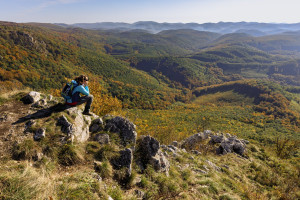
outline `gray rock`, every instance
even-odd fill
[[[228,153],[234,153],[232,152],[239,154],[239,155],[243,155],[246,149],[246,145],[235,137],[229,137],[231,138],[225,139],[223,140],[218,148],[217,147],[216,153],[224,155]]]
[[[146,194],[142,191],[137,189],[136,188],[135,193],[138,199],[143,199],[145,195]]]
[[[47,105],[47,101],[44,99],[40,99],[40,100],[32,104],[31,107],[39,108],[43,108]]]
[[[179,143],[177,141],[173,141],[171,144],[172,146],[179,147]]]
[[[25,134],[31,131],[31,127],[35,124],[35,121],[34,120],[30,120],[25,123],[25,127],[24,132]]]
[[[225,138],[223,135],[211,135],[211,138],[210,143],[213,144],[221,143]]]
[[[210,161],[208,160],[206,160],[206,161],[210,167],[211,167],[215,170],[218,171],[222,171],[222,169]]]
[[[22,98],[22,101],[26,104],[31,104],[36,102],[40,100],[40,95],[42,95],[38,92],[33,91],[29,92],[26,96]]]
[[[181,148],[184,148],[188,150],[194,149],[200,142],[206,139],[207,139],[208,135],[203,133],[198,133],[196,134],[195,134],[185,139],[182,143]]]
[[[205,139],[208,139],[209,136],[213,135],[213,132],[210,130],[204,130],[203,135],[204,133]]]
[[[200,152],[196,150],[192,150],[191,152],[196,155],[201,155],[201,152]]]
[[[56,125],[59,126],[61,126],[61,130],[62,132],[67,134],[67,136],[71,136],[74,132],[74,130],[73,125],[69,122],[68,122],[67,118],[63,115],[60,117],[59,117]]]
[[[128,144],[135,144],[137,135],[136,128],[136,126],[131,122],[127,119],[118,116],[106,121],[105,130],[106,131],[112,132],[115,133],[119,133],[119,135],[121,139],[121,143],[125,146]]]
[[[241,141],[240,139],[241,142],[245,144],[249,144],[250,142],[247,140],[242,139]]]
[[[110,138],[108,134],[97,134],[94,139],[96,141],[100,143],[101,144],[109,144],[110,142]]]
[[[43,153],[35,151],[33,156],[32,157],[33,161],[38,161],[42,160],[43,156]]]
[[[233,137],[228,133],[225,134],[227,138]]]
[[[45,137],[46,131],[46,129],[45,128],[41,128],[37,130],[34,135],[34,140],[37,141],[38,141]]]
[[[93,133],[95,133],[103,130],[103,120],[100,118],[96,118],[98,119],[93,120],[89,128],[89,131]]]
[[[166,157],[164,155],[162,151],[160,149],[155,156],[151,157],[150,161],[149,159],[149,164],[151,164],[155,170],[161,172],[165,172],[168,176],[169,172],[170,164]]]
[[[168,174],[170,166],[169,162],[163,153],[160,149],[160,145],[158,141],[154,138],[150,136],[141,136],[141,137],[137,142],[137,148],[136,152],[138,153],[139,157],[138,159],[142,165],[143,170],[144,169],[146,168],[148,164],[152,165],[155,170],[160,172],[164,172]]]
[[[125,174],[129,177],[131,174],[132,170],[132,166],[133,154],[131,149],[129,148],[124,149],[126,150],[122,150],[118,153],[120,153],[120,156],[116,158],[115,158],[110,161],[114,169],[120,169],[124,167],[127,169],[127,174]]]
[[[62,115],[58,120],[56,125],[61,126],[61,130],[62,132],[67,134],[68,137],[74,138],[79,142],[83,142],[87,141],[90,136],[89,127],[90,123],[91,125],[92,118],[91,116],[87,116],[82,114],[82,110],[78,109],[78,107],[72,107],[67,110],[67,113],[73,117],[74,118],[73,123],[70,123],[64,115]]]
[[[51,101],[53,98],[53,96],[51,95],[48,96],[49,101]]]

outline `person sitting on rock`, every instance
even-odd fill
[[[93,100],[93,96],[91,95],[90,94],[88,86],[88,77],[84,75],[81,75],[77,77],[71,82],[74,84],[74,88],[72,92],[72,96],[71,98],[66,100],[66,104],[70,106],[73,106],[80,105],[86,102],[85,108],[83,112],[84,115],[91,115],[90,112],[91,105]]]

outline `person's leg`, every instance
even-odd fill
[[[84,112],[89,112],[90,110],[91,105],[93,100],[93,95],[87,95],[89,96],[84,96],[80,97],[79,101],[78,101],[77,105],[80,105],[86,102],[86,103],[85,107]]]

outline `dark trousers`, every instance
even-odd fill
[[[89,111],[93,100],[93,95],[87,95],[89,96],[84,96],[80,97],[79,101],[78,101],[77,105],[80,105],[86,102],[85,109],[84,111]]]

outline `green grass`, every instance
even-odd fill
[[[200,105],[210,104],[223,105],[225,104],[230,105],[253,105],[254,99],[254,98],[247,97],[244,95],[231,91],[227,91],[225,92],[218,92],[213,94],[209,94],[198,97],[194,100],[193,99],[192,103]]]

